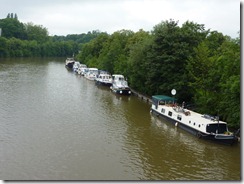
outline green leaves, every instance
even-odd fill
[[[222,35],[223,34],[215,32],[210,33],[208,37],[200,44],[194,49],[194,55],[188,59],[187,69],[189,72],[189,85],[194,91],[194,101],[197,106],[200,112],[210,113],[216,115],[220,115],[224,121],[228,121],[231,126],[237,128],[240,126],[240,47],[236,41]]]
[[[32,23],[29,23],[25,24],[25,30],[27,35],[27,39],[30,40],[34,40],[40,43],[46,42],[49,38],[48,37],[48,33],[47,28],[42,27],[44,26],[39,25],[35,25]]]
[[[10,18],[6,18],[4,19],[0,19],[0,28],[2,28],[2,36],[6,38],[10,38],[14,37],[20,39],[26,39],[27,35],[25,31],[24,24],[18,21],[18,19]]]

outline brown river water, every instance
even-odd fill
[[[108,87],[96,86],[94,82],[67,70],[65,66],[65,58],[29,58],[25,59],[0,59],[0,180],[7,180],[165,180],[211,180],[241,180],[241,147],[239,143],[232,146],[221,145],[198,138],[150,114],[150,104],[134,96],[118,96],[111,92]]]

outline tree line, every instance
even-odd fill
[[[41,25],[36,25],[32,23],[23,23],[18,20],[17,14],[9,13],[6,18],[0,20],[0,27],[1,31],[0,40],[0,57],[24,57],[39,56],[43,57],[48,56],[53,56],[66,57],[71,56],[78,53],[82,45],[83,44],[88,42],[99,35],[101,31],[97,30],[91,32],[80,34],[73,34],[65,36],[59,36],[55,35],[50,37],[47,29]]]
[[[223,120],[227,121],[231,127],[236,128],[240,127],[240,38],[233,39],[219,32],[215,31],[206,30],[203,24],[199,24],[188,21],[179,26],[178,21],[170,20],[162,22],[155,26],[151,32],[147,32],[141,29],[137,32],[126,30],[117,31],[110,35],[105,33],[99,35],[95,38],[82,46],[81,51],[77,56],[78,60],[86,64],[90,67],[95,67],[106,70],[113,74],[118,73],[125,75],[128,80],[130,87],[143,94],[149,96],[159,94],[171,95],[171,90],[176,88],[177,92],[176,97],[180,103],[185,101],[190,108],[190,104],[194,104],[194,109],[201,113],[207,114],[218,115]]]

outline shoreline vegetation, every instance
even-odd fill
[[[123,74],[127,79],[131,88],[145,96],[151,96],[157,94],[171,95],[170,93],[172,89],[176,89],[177,93],[175,96],[181,104],[184,100],[187,105],[200,113],[207,114],[217,115],[224,121],[228,122],[228,126],[235,129],[240,128],[240,32],[238,38],[232,38],[217,31],[213,31],[206,29],[204,25],[188,21],[179,26],[178,21],[172,19],[161,22],[153,27],[152,31],[148,32],[141,29],[136,32],[129,30],[120,30],[110,34],[96,30],[91,32],[79,34],[72,34],[65,36],[49,36],[47,28],[31,23],[21,23],[18,19],[17,15],[11,13],[5,18],[0,20],[1,37],[0,38],[0,58],[19,57],[70,57],[74,55],[76,59],[89,67],[94,67],[105,70],[111,73],[116,73]]]

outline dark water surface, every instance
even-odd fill
[[[51,59],[30,58],[26,59],[0,59],[0,179],[5,180],[240,180],[241,164],[240,145],[229,146],[221,145],[201,140],[155,117],[150,115],[150,105],[134,96],[116,96],[106,87],[98,87],[93,82],[66,70],[64,66],[64,59]]]

